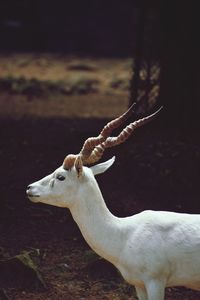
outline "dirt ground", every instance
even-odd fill
[[[26,198],[25,191],[27,185],[49,173],[59,166],[67,153],[77,153],[86,138],[97,134],[108,119],[119,114],[126,109],[128,102],[128,90],[121,87],[117,90],[110,88],[108,77],[103,84],[104,71],[109,65],[111,77],[125,69],[124,78],[130,78],[130,61],[107,62],[98,65],[97,61],[91,60],[88,65],[96,66],[95,71],[80,71],[93,74],[98,71],[101,89],[85,94],[53,95],[34,97],[30,99],[30,95],[16,93],[3,90],[0,95],[0,135],[1,139],[0,154],[1,168],[0,257],[5,255],[12,256],[20,253],[25,250],[38,249],[39,257],[39,268],[48,288],[42,290],[33,286],[23,287],[6,286],[4,291],[10,299],[22,300],[27,299],[39,300],[80,299],[100,300],[107,299],[137,299],[133,288],[126,284],[120,276],[110,266],[98,261],[91,263],[92,252],[90,252],[70,214],[67,210],[40,204],[34,205]],[[199,130],[186,131],[165,127],[159,118],[148,126],[139,129],[131,139],[121,146],[108,150],[105,155],[106,159],[116,154],[116,164],[106,173],[97,178],[109,209],[118,216],[125,216],[140,212],[145,209],[168,210],[183,212],[200,213],[199,198],[200,154]],[[166,291],[166,300],[200,299],[200,293],[180,288],[171,288]],[[44,64],[34,69],[32,75],[44,72],[45,59]],[[0,61],[4,63],[4,73],[8,64],[3,57]],[[69,64],[76,65],[77,61],[71,58]],[[46,76],[53,76],[48,69]],[[29,63],[25,62],[25,69],[29,67]],[[13,70],[17,72],[12,62],[12,74]],[[27,76],[21,70],[20,76]],[[63,66],[62,60],[59,66]],[[84,64],[81,60],[82,69]]]

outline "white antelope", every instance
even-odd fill
[[[114,157],[106,162],[89,167],[85,166],[93,164],[101,158],[105,149],[119,144],[125,141],[136,128],[151,120],[157,113],[136,121],[127,126],[117,137],[110,137],[113,130],[121,125],[132,112],[132,106],[125,114],[107,124],[98,136],[86,140],[79,154],[66,156],[62,165],[51,174],[28,186],[27,195],[32,202],[40,202],[70,209],[72,215],[87,242],[94,251],[117,267],[126,281],[135,286],[139,300],[164,300],[165,287],[176,286],[183,286],[200,290],[200,215],[195,215],[156,211],[145,211],[130,217],[120,218],[113,215],[107,208],[100,190],[94,176],[105,172],[114,162]]]

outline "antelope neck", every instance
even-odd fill
[[[100,190],[96,182],[92,182],[89,187],[85,187],[81,194],[82,196],[70,210],[73,218],[77,224],[82,234],[87,242],[94,251],[112,263],[116,265],[118,263],[122,246],[123,245],[122,236],[122,228],[121,219],[113,215],[107,208],[103,198]]]

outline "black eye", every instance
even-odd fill
[[[65,180],[65,177],[62,175],[58,174],[56,177],[58,180],[63,181]]]

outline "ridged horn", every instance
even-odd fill
[[[121,132],[117,137],[108,137],[104,142],[99,145],[95,147],[87,161],[88,164],[92,164],[100,160],[106,148],[108,148],[113,147],[122,143],[126,141],[131,135],[136,128],[140,127],[149,122],[161,111],[162,107],[161,108],[157,110],[157,111],[150,115],[135,121],[124,128]]]
[[[91,153],[92,153],[94,149],[98,148],[97,155],[97,157],[100,152],[100,149],[98,149],[99,146],[100,145],[109,137],[113,130],[117,128],[123,124],[129,117],[129,116],[133,114],[136,103],[133,103],[129,109],[123,114],[119,117],[111,121],[103,127],[102,131],[100,132],[99,136],[95,137],[91,137],[86,140],[79,154],[78,155],[70,154],[66,156],[63,163],[63,167],[66,169],[70,169],[74,166],[77,156],[79,155],[82,160],[83,164],[87,165],[92,163],[88,163],[88,160],[90,160]],[[92,156],[96,157],[96,154]]]
[[[89,165],[94,163],[100,160],[106,148],[113,147],[122,143],[126,141],[131,135],[136,128],[140,127],[149,122],[159,113],[162,107],[152,114],[150,115],[135,121],[124,128],[118,136],[114,137],[110,137],[112,131],[122,125],[128,118],[132,114],[135,102],[124,114],[106,124],[100,133],[98,137],[91,137],[86,140],[79,154],[76,155],[72,154],[69,155],[64,159],[63,166],[66,169],[70,169],[74,166],[77,156],[82,160],[83,165]]]
[[[91,137],[86,140],[79,154],[80,154],[82,158],[83,164],[88,164],[88,160],[90,159],[90,156],[93,151],[97,146],[101,144],[111,135],[112,131],[120,126],[132,115],[134,111],[133,110],[135,106],[135,103],[133,103],[133,105],[123,114],[119,117],[113,120],[106,124],[100,133],[99,136],[95,137]]]

